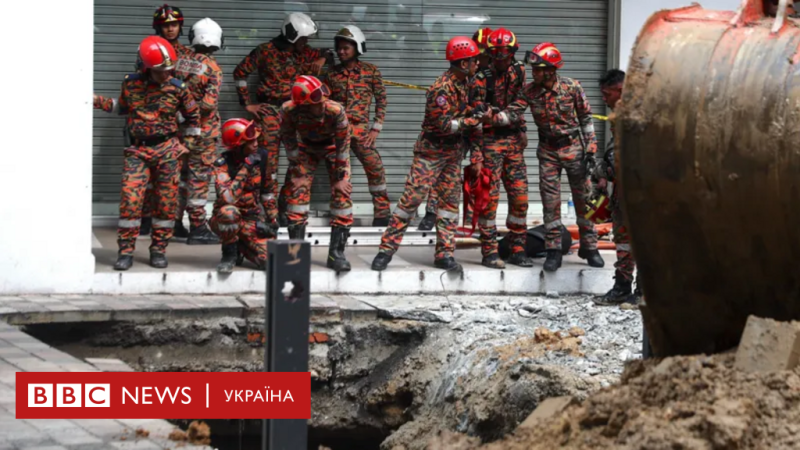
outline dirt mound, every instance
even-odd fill
[[[653,450],[664,449],[779,449],[800,448],[800,370],[766,373],[745,373],[734,369],[734,354],[710,356],[673,357],[660,361],[634,362],[627,367],[620,384],[600,391],[579,405],[568,407],[564,412],[525,429],[518,428],[515,433],[498,442],[482,445],[458,435],[444,434],[429,442],[427,450],[519,450],[568,448],[593,450],[605,448]]]

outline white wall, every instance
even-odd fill
[[[35,3],[15,1],[4,2],[4,16],[8,19],[0,29],[4,70],[0,71],[0,101],[3,111],[0,134],[3,138],[0,166],[0,294],[19,293],[86,292],[90,289],[94,271],[94,260],[91,250],[92,122],[93,0],[41,0]]]
[[[726,10],[735,11],[741,2],[740,0],[622,0],[620,39],[620,60],[621,70],[626,70],[630,57],[631,51],[638,35],[647,19],[654,13],[663,9],[674,9],[689,6],[693,3],[698,3],[706,9],[715,10]]]

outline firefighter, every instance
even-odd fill
[[[461,163],[464,146],[462,132],[479,129],[484,120],[491,120],[491,111],[481,112],[469,106],[468,79],[474,75],[477,69],[478,45],[468,37],[456,37],[447,42],[446,57],[451,67],[427,90],[425,115],[422,125],[422,130],[414,149],[414,158],[403,194],[392,216],[389,226],[383,234],[379,252],[373,260],[372,269],[380,271],[385,269],[399,247],[404,233],[416,210],[435,184],[439,187],[437,230],[437,239],[434,266],[446,270],[460,270],[461,266],[454,259],[455,244],[454,240],[458,217],[461,186]],[[479,145],[471,148],[471,169],[478,175],[482,168],[482,157]]]
[[[266,268],[267,250],[267,241],[276,238],[277,228],[267,222],[263,208],[267,200],[268,188],[265,180],[267,156],[267,151],[258,147],[259,128],[255,122],[239,118],[227,120],[222,127],[222,143],[228,150],[214,163],[216,200],[210,226],[222,239],[222,259],[217,268],[219,273],[230,273],[236,264],[246,258],[262,270]]]
[[[600,305],[615,305],[625,302],[636,303],[641,294],[641,287],[637,278],[635,291],[632,296],[633,277],[636,266],[631,249],[631,242],[621,207],[620,188],[619,184],[615,183],[611,199],[611,205],[613,228],[613,240],[616,245],[615,282],[611,290],[604,295],[593,300]],[[606,194],[609,182],[615,182],[615,144],[614,135],[615,125],[612,120],[611,125],[612,136],[608,141],[604,152],[598,156],[598,162],[593,175],[597,181],[596,189]],[[614,110],[621,96],[625,77],[625,72],[614,69],[607,72],[600,80],[601,93],[608,108]]]
[[[474,33],[472,38],[478,45],[479,52],[478,61],[478,68],[475,74],[470,81],[469,99],[471,107],[481,103],[485,94],[485,80],[490,77],[493,70],[490,55],[486,52],[488,36],[492,33],[492,29],[487,27],[478,30]],[[438,189],[431,189],[426,205],[426,214],[418,226],[418,230],[425,231],[431,231],[435,225],[437,216],[437,209]],[[472,213],[470,205],[465,205],[467,212],[465,219],[466,223],[472,223]]]
[[[561,240],[562,226],[560,214],[561,196],[560,192],[561,170],[566,172],[572,192],[576,210],[582,213],[577,218],[580,234],[579,258],[586,259],[591,267],[603,267],[604,262],[597,249],[597,234],[593,223],[582,216],[591,188],[586,165],[593,161],[597,148],[597,141],[592,120],[591,107],[580,83],[575,80],[559,75],[557,70],[564,66],[561,54],[554,44],[546,42],[538,45],[526,54],[526,62],[532,66],[533,82],[526,85],[518,97],[505,111],[495,115],[493,126],[512,126],[521,124],[526,110],[529,106],[540,136],[538,149],[540,192],[543,204],[546,235],[546,259],[544,265],[544,271],[555,272],[562,264]]]
[[[218,108],[218,102],[223,76],[222,72],[217,63],[210,55],[221,48],[223,36],[221,28],[212,19],[206,18],[194,23],[189,34],[190,44],[196,51],[179,58],[175,72],[177,78],[184,81],[198,103],[200,109],[202,134],[197,150],[189,153],[182,164],[181,179],[179,191],[179,206],[176,225],[176,234],[183,236],[186,232],[182,222],[185,210],[189,216],[190,227],[186,244],[191,245],[214,244],[219,243],[219,239],[208,227],[205,210],[214,163],[217,157],[216,146],[220,133],[220,118]]]
[[[291,89],[291,99],[282,106],[279,112],[281,138],[287,153],[293,153],[297,155],[290,167],[291,193],[287,200],[288,231],[291,239],[304,239],[308,216],[312,184],[316,168],[321,161],[326,165],[331,187],[331,236],[327,266],[337,272],[348,271],[352,268],[343,255],[353,220],[351,196],[352,189],[349,145],[351,140],[350,128],[344,105],[328,99],[330,91],[320,80],[312,76],[299,76]]]
[[[176,53],[178,60],[192,55],[192,50],[187,47],[180,44],[179,39],[183,32],[184,17],[180,8],[165,4],[155,10],[153,16],[152,27],[156,35],[166,39],[172,46]],[[148,185],[145,194],[145,199],[142,216],[142,225],[140,231],[141,236],[151,234],[152,212],[156,203],[156,197],[153,185]],[[174,237],[181,238],[187,238],[189,233],[180,221],[176,221],[176,228],[174,233]],[[141,71],[141,61],[137,56],[137,72]],[[176,72],[175,77],[180,79],[180,77]]]
[[[172,236],[176,217],[180,158],[189,151],[184,144],[194,151],[201,133],[199,108],[186,84],[172,76],[177,57],[170,43],[161,37],[151,36],[143,40],[139,48],[143,72],[126,75],[119,99],[94,96],[94,107],[109,112],[116,112],[127,116],[126,127],[133,143],[124,152],[118,235],[119,255],[114,267],[117,270],[128,270],[132,265],[136,239],[139,233],[145,188],[149,182],[155,187],[156,201],[150,250],[150,265],[157,268],[166,268],[168,264],[165,252],[169,241]],[[185,119],[184,137],[183,144],[178,138],[178,113]]]
[[[779,7],[779,0],[764,0],[764,11],[765,15],[772,17],[776,17]],[[794,18],[800,18],[800,14],[796,11],[793,4],[793,0],[787,0],[787,17]]]
[[[250,113],[256,117],[261,129],[259,146],[267,150],[269,155],[267,164],[270,174],[269,184],[271,193],[267,213],[270,220],[278,219],[278,183],[277,172],[279,157],[280,133],[279,110],[283,104],[291,99],[292,84],[299,75],[318,75],[327,60],[326,54],[332,59],[332,52],[314,48],[307,46],[309,38],[316,36],[318,31],[317,24],[307,15],[300,13],[292,13],[284,20],[280,35],[268,42],[260,45],[251,51],[236,67],[234,74],[240,104]],[[256,70],[258,74],[259,84],[257,95],[257,103],[252,103],[247,84],[247,77]],[[281,199],[281,221],[284,222],[285,199]],[[291,163],[293,156],[286,153]]]
[[[376,66],[359,60],[366,50],[365,36],[358,27],[350,25],[341,29],[335,36],[335,46],[340,63],[335,66],[321,79],[330,89],[330,98],[345,107],[352,134],[350,147],[363,166],[366,173],[374,210],[372,226],[385,227],[389,224],[390,207],[384,168],[381,157],[376,148],[375,142],[383,127],[387,102],[387,97],[381,73]],[[375,117],[371,127],[369,117],[370,107],[374,97],[375,103]]]

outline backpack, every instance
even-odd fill
[[[533,258],[546,257],[545,238],[546,233],[544,225],[540,225],[536,227],[528,229],[526,233],[526,243],[525,245],[526,255]],[[562,254],[566,255],[569,251],[572,245],[572,237],[567,228],[561,225],[562,239]],[[498,241],[498,248],[500,257],[504,260],[510,256],[510,251],[507,235]]]

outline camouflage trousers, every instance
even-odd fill
[[[351,179],[350,169],[349,146],[343,150],[342,155],[337,155],[335,147],[311,146],[301,146],[289,169],[291,187],[290,194],[287,198],[287,219],[290,226],[306,225],[310,208],[311,192],[315,172],[320,161],[324,160],[328,172],[331,189],[330,212],[332,216],[330,225],[348,228],[353,224],[353,209],[350,195],[335,190],[331,187],[339,180],[336,179],[337,167],[346,166],[346,179]]]
[[[351,127],[352,136],[351,141],[351,148],[366,172],[369,190],[373,204],[373,218],[388,218],[390,215],[390,205],[387,188],[385,172],[381,157],[376,148],[375,144],[367,145],[364,143],[369,132],[365,124]]]
[[[209,191],[209,187],[213,171],[213,164],[217,157],[216,149],[219,136],[219,124],[217,123],[215,128],[213,124],[202,125],[203,138],[196,151],[191,151],[183,158],[179,188],[179,200],[177,220],[182,222],[184,211],[188,212],[191,228],[201,227],[206,221],[206,207]]]
[[[611,201],[612,211],[613,235],[613,240],[616,245],[616,252],[617,260],[615,263],[615,270],[627,281],[633,281],[633,276],[636,266],[632,252],[630,235],[625,224],[624,217],[619,199],[619,186],[615,183]]]
[[[480,232],[482,253],[484,257],[498,253],[496,218],[500,195],[500,187],[501,181],[508,196],[509,210],[506,220],[506,225],[509,231],[508,237],[512,253],[525,252],[526,235],[527,229],[526,222],[528,207],[528,190],[527,167],[524,157],[524,140],[521,134],[513,135],[506,137],[496,137],[492,134],[485,132],[483,152],[484,166],[492,171],[491,186],[489,204],[478,220]]]
[[[405,232],[418,207],[430,192],[433,186],[438,187],[437,239],[435,253],[437,259],[453,256],[455,249],[455,234],[458,220],[461,189],[461,142],[450,143],[434,142],[420,136],[415,145],[413,162],[408,176],[403,194],[391,218],[389,226],[383,234],[380,246],[380,252],[392,255],[398,250]]]
[[[267,150],[267,165],[268,179],[265,183],[271,196],[266,203],[267,210],[265,211],[268,221],[276,220],[278,213],[277,199],[279,193],[278,172],[280,141],[280,125],[279,114],[280,106],[271,105],[267,105],[268,112],[255,120],[260,126],[259,146]],[[288,187],[289,172],[287,170],[285,188],[282,194],[287,196],[290,191]]]
[[[267,259],[267,239],[258,237],[256,225],[257,221],[251,218],[244,218],[238,208],[232,205],[226,205],[214,210],[210,222],[211,229],[219,236],[223,245],[236,243],[240,254],[260,268],[265,268]]]
[[[597,247],[597,233],[592,222],[584,218],[586,200],[591,192],[591,185],[582,162],[584,151],[580,140],[572,138],[572,144],[561,148],[550,148],[541,144],[538,149],[537,155],[539,162],[539,187],[543,205],[546,234],[546,249],[561,249],[561,194],[560,190],[562,169],[566,172],[571,190],[579,227],[581,248],[594,251]]]
[[[149,183],[154,187],[155,205],[153,211],[153,224],[151,252],[164,253],[173,233],[177,210],[178,198],[179,161],[187,150],[176,137],[166,142],[153,147],[140,146],[126,148],[124,152],[120,206],[119,210],[118,241],[120,254],[132,254],[135,249],[136,238],[138,237],[146,188]]]

